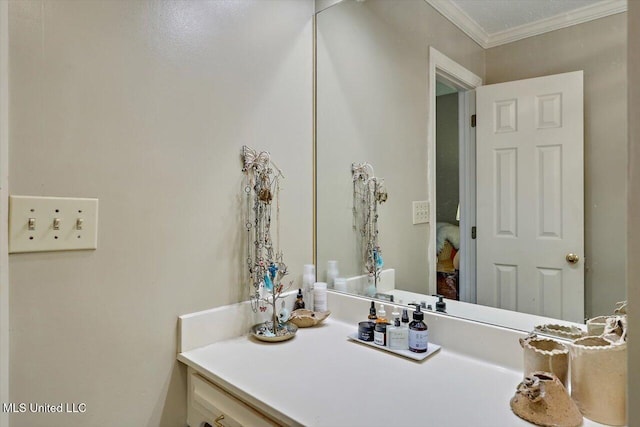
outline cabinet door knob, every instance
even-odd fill
[[[219,415],[214,421],[215,427],[224,427],[224,426],[220,421],[224,420],[224,415]]]

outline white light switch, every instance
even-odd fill
[[[84,198],[38,197],[24,196],[9,196],[9,253],[76,250],[97,249],[98,213],[98,199]]]
[[[429,205],[428,201],[413,201],[412,203],[413,207],[412,212],[413,210],[413,224],[429,223]]]

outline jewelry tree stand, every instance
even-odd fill
[[[255,337],[264,341],[281,341],[292,338],[298,327],[288,323],[289,313],[284,307],[284,300],[280,314],[277,309],[277,303],[291,286],[292,282],[285,287],[281,282],[287,272],[287,267],[283,260],[283,254],[276,246],[272,238],[272,227],[275,223],[277,242],[279,244],[279,180],[284,177],[280,169],[271,161],[269,153],[265,151],[259,152],[243,145],[242,155],[246,204],[244,211],[245,226],[247,233],[247,264],[249,276],[251,306],[254,312],[266,312],[268,307],[271,306],[271,320],[254,326],[252,332]],[[272,209],[275,204],[275,218],[272,218]]]

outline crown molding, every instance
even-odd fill
[[[483,29],[467,14],[453,2],[449,0],[424,0],[482,47],[486,49],[559,29],[568,27],[611,15],[627,11],[627,0],[609,0],[579,8],[570,12],[557,15],[541,20],[523,25],[507,30],[489,34]]]
[[[471,38],[482,47],[485,48],[489,37],[486,31],[474,20],[454,3],[449,0],[424,0],[441,14]]]
[[[553,16],[545,19],[515,27],[511,29],[490,34],[485,48],[490,48],[548,32],[568,27],[611,15],[621,13],[627,11],[627,0],[611,0],[590,5],[565,13]]]

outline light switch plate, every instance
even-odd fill
[[[429,205],[428,201],[413,201],[412,204],[413,220],[413,224],[429,223]]]
[[[9,253],[77,250],[97,249],[98,213],[98,199],[91,198],[34,197],[30,196],[9,196]]]

